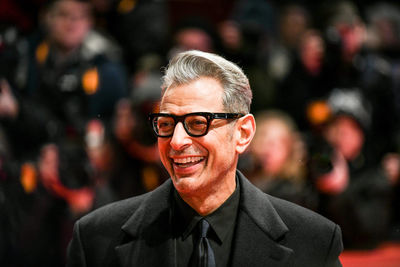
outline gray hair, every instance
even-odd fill
[[[250,108],[252,97],[252,93],[248,79],[239,66],[215,54],[192,50],[177,54],[176,56],[172,58],[165,71],[165,74],[163,78],[162,95],[164,94],[166,90],[172,86],[177,86],[187,84],[200,78],[201,77],[209,77],[218,80],[222,85],[224,89],[223,98],[223,105],[226,112],[231,112],[247,114],[250,112]]]

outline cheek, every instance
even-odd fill
[[[286,150],[283,150],[286,148],[281,148],[283,149],[279,152],[277,152],[276,160],[276,164],[281,165],[282,165],[288,160],[288,156],[289,156]]]
[[[164,166],[168,169],[169,165],[168,150],[168,143],[162,140],[159,140],[158,143],[158,147],[160,158]]]
[[[209,154],[208,163],[213,170],[218,171],[224,168],[221,167],[224,166],[230,166],[232,163],[232,159],[234,158],[235,152],[235,148],[232,142],[228,141],[228,137],[227,137],[223,140],[219,139],[214,142],[213,145],[204,145],[205,149],[207,149]]]
[[[343,138],[340,143],[343,150],[350,153],[353,152],[354,152],[360,149],[362,145],[362,137],[359,135],[355,133],[351,133],[346,136],[346,138]]]

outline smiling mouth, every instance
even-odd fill
[[[173,164],[182,168],[185,168],[190,167],[201,162],[206,158],[202,156],[195,156],[191,157],[177,158],[173,159]]]

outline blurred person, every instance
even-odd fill
[[[224,24],[230,27],[226,27],[223,23],[220,34],[223,39],[222,54],[241,66],[245,70],[248,77],[252,84],[253,97],[252,112],[255,113],[270,108],[275,107],[276,93],[276,87],[272,76],[266,62],[269,62],[270,56],[274,54],[270,51],[276,32],[276,15],[277,11],[276,4],[269,1],[262,1],[256,0],[254,1],[236,1],[233,7],[231,14],[227,20],[228,24]],[[232,50],[232,44],[226,42],[228,36],[222,31],[231,29],[231,33],[235,33],[235,27],[238,39],[236,51]]]
[[[18,231],[15,235],[16,251],[11,262],[13,266],[61,266],[65,264],[66,240],[70,239],[72,222],[77,218],[74,216],[80,216],[90,209],[91,205],[92,193],[88,188],[71,189],[66,187],[60,183],[58,168],[60,163],[63,159],[59,157],[58,148],[52,144],[42,149],[38,163],[31,162],[27,162],[22,165],[19,172],[16,173],[21,189],[13,192],[18,197],[14,204],[14,208],[18,209],[19,216],[17,220],[17,227]],[[71,174],[64,171],[66,175]]]
[[[248,77],[252,82],[253,97],[252,112],[257,112],[274,106],[275,98],[275,86],[265,63],[268,53],[271,37],[273,35],[275,23],[275,18],[274,14],[275,8],[273,4],[265,1],[238,1],[234,3],[231,13],[226,19],[221,21],[217,26],[219,39],[221,43],[219,52],[230,60],[238,64],[245,70]]]
[[[394,86],[390,62],[380,53],[368,47],[368,35],[367,26],[358,9],[351,1],[340,1],[339,3],[330,5],[329,13],[325,30],[327,53],[327,70],[330,76],[331,85],[331,90],[334,88],[359,88],[372,106],[370,133],[373,140],[370,145],[374,152],[379,157],[383,157],[385,153],[392,152],[395,150],[396,140],[399,130],[398,123],[399,118],[395,108],[395,103]]]
[[[372,49],[380,52],[385,56],[394,56],[394,60],[398,60],[398,50],[400,38],[398,32],[398,28],[400,24],[400,10],[399,6],[393,3],[381,2],[383,3],[378,2],[370,5],[366,8],[367,36],[366,45]]]
[[[389,75],[391,80],[389,89],[390,93],[383,89],[382,95],[386,94],[388,98],[392,97],[394,104],[394,108],[389,110],[392,119],[386,118],[384,120],[385,124],[389,124],[398,125],[398,121],[400,117],[400,70],[399,66],[400,54],[399,46],[400,40],[399,30],[400,26],[400,7],[393,3],[376,3],[368,7],[366,11],[368,26],[368,37],[366,44],[376,55],[375,65],[381,66],[378,68],[387,75]],[[390,152],[398,153],[398,149],[399,145],[397,141],[400,135],[399,127],[391,127],[395,132],[393,137],[396,141],[396,148],[392,149]]]
[[[94,196],[92,201],[91,210],[95,209],[104,205],[110,203],[119,199],[116,193],[112,190],[111,183],[114,167],[115,169],[115,160],[116,156],[108,133],[106,133],[106,128],[102,121],[94,118],[93,120],[89,121],[86,127],[85,140],[85,149],[88,159],[88,163],[90,170],[88,171],[90,176],[90,183]]]
[[[159,72],[163,63],[158,56],[150,56],[152,57],[142,58],[138,64],[138,68],[132,79],[132,88],[129,97],[123,100],[118,104],[115,116],[113,132],[117,146],[122,156],[121,160],[126,162],[126,167],[135,171],[135,180],[137,184],[135,187],[131,187],[131,193],[128,189],[129,187],[123,186],[123,179],[119,182],[114,182],[124,193],[124,198],[150,191],[154,189],[167,179],[168,175],[162,168],[157,149],[156,139],[149,128],[148,123],[147,116],[156,109],[160,99],[161,85],[161,76]],[[126,183],[132,183],[132,179],[126,176]]]
[[[368,130],[370,126],[371,113],[367,102],[359,90],[338,89],[333,91],[328,100],[332,113],[331,118],[323,129],[324,138],[332,148],[327,155],[323,155],[322,150],[320,155],[314,154],[314,164],[321,162],[324,157],[329,157],[331,167],[320,173],[311,172],[316,188],[320,193],[319,212],[339,224],[342,229],[345,248],[350,249],[367,249],[374,248],[387,238],[391,209],[390,211],[391,187],[388,178],[382,168],[380,158],[376,158],[374,154],[369,153],[368,146],[369,139]]]
[[[279,11],[279,15],[277,23],[277,27],[276,37],[271,39],[270,58],[268,62],[268,67],[273,78],[279,81],[287,75],[292,67],[293,60],[300,44],[303,34],[310,28],[311,18],[307,8],[297,4],[287,4],[280,7]]]
[[[89,0],[93,4],[95,23],[95,28],[106,33],[114,38],[122,48],[123,62],[127,67],[129,74],[136,73],[138,66],[138,62],[148,57],[152,57],[156,56],[164,59],[168,42],[169,19],[170,12],[168,9],[168,1],[148,0]]]
[[[126,87],[122,67],[117,63],[110,60],[99,39],[92,39],[91,8],[88,1],[68,0],[56,0],[49,3],[44,17],[46,24],[46,34],[37,43],[33,42],[30,48],[32,53],[21,59],[29,62],[25,73],[18,73],[26,76],[26,84],[21,84],[17,80],[19,97],[19,113],[17,119],[17,128],[20,132],[16,135],[14,144],[22,143],[14,147],[16,152],[23,153],[20,160],[34,160],[39,150],[44,157],[40,157],[39,164],[43,176],[72,188],[77,188],[88,182],[85,167],[84,135],[87,121],[95,117],[100,118],[105,122],[111,117],[116,101],[125,94]],[[42,160],[46,158],[48,153],[56,158],[64,158],[59,163],[57,159],[51,164],[41,164]],[[31,130],[30,137],[21,139],[21,135],[27,127]],[[69,177],[62,172],[66,171],[76,174]],[[56,149],[48,150],[55,145]],[[27,148],[31,153],[26,153]]]
[[[390,153],[384,157],[383,162],[383,167],[392,187],[392,195],[391,206],[390,204],[392,215],[390,225],[390,229],[389,233],[388,240],[393,241],[400,242],[400,235],[399,231],[400,225],[400,158],[399,153]]]
[[[58,147],[55,153],[71,153],[63,156],[64,160],[60,163],[59,170],[66,168],[61,164],[66,164],[71,167],[68,171],[76,170],[77,174],[69,177],[59,173],[60,182],[70,187],[75,188],[83,185],[88,182],[86,175],[79,175],[84,172],[84,134],[87,121],[92,118],[100,118],[105,122],[110,119],[116,102],[120,98],[125,94],[126,86],[122,66],[108,58],[100,40],[92,38],[90,5],[87,1],[69,0],[56,0],[49,3],[44,17],[46,24],[46,34],[41,38],[30,43],[25,52],[21,52],[20,64],[15,73],[19,78],[14,81],[15,91],[17,96],[18,112],[13,122],[8,129],[10,141],[15,157],[20,161],[35,161],[43,145],[52,144]],[[29,136],[25,134],[27,128],[30,132]],[[78,160],[83,158],[82,163]]]
[[[172,58],[176,54],[180,52],[191,50],[197,50],[207,52],[216,52],[219,48],[219,43],[218,36],[213,24],[209,22],[206,18],[202,17],[183,18],[176,26],[171,34],[172,43],[170,48],[168,52],[168,58]]]
[[[213,45],[209,35],[199,29],[183,29],[178,33],[176,35],[176,41],[181,47],[182,51],[192,50],[195,49],[209,52],[213,50]]]
[[[22,189],[15,193],[19,196],[16,205],[21,211],[18,219],[17,250],[16,254],[17,266],[61,266],[65,264],[66,241],[70,238],[73,221],[93,208],[95,193],[92,187],[90,174],[87,169],[88,161],[84,141],[86,124],[90,119],[99,118],[106,125],[111,118],[115,103],[126,94],[126,83],[122,66],[110,59],[112,48],[107,48],[99,38],[94,38],[91,19],[91,8],[88,1],[72,0],[56,0],[49,2],[43,18],[45,30],[39,34],[22,41],[19,45],[19,62],[14,76],[8,75],[9,83],[0,85],[5,89],[0,101],[1,111],[10,118],[5,130],[14,159],[18,166],[13,178],[19,182]]]
[[[329,75],[325,68],[325,58],[326,56],[325,43],[320,33],[314,29],[309,29],[300,38],[296,55],[294,57],[292,66],[286,77],[282,79],[278,86],[277,99],[277,106],[289,114],[294,120],[301,131],[309,131],[310,125],[307,116],[307,108],[314,100],[319,99],[327,95],[332,86],[330,82]]]
[[[221,44],[223,52],[229,59],[235,62],[239,62],[242,60],[243,38],[243,34],[240,25],[236,21],[229,19],[219,22],[217,29],[221,40]]]
[[[306,183],[305,162],[306,152],[299,133],[292,119],[286,114],[280,111],[269,110],[256,115],[257,129],[254,139],[250,146],[250,152],[254,157],[256,167],[252,174],[248,175],[249,179],[264,192],[290,201],[301,205],[305,205],[305,181]]]
[[[55,0],[48,4],[45,16],[46,35],[36,40],[31,39],[26,51],[21,55],[20,66],[16,71],[19,78],[15,83],[19,99],[19,114],[15,128],[20,130],[28,128],[32,129],[30,137],[24,138],[22,143],[18,140],[14,141],[16,152],[21,153],[27,149],[39,151],[40,145],[48,142],[75,141],[82,137],[87,120],[98,117],[105,121],[110,118],[117,100],[126,94],[126,82],[122,66],[110,60],[101,39],[92,39],[91,8],[87,1],[69,0]],[[19,140],[20,135],[14,136]]]
[[[152,112],[154,104],[149,99],[142,101],[140,105],[128,99],[124,99],[118,103],[113,123],[113,147],[116,156],[114,169],[111,181],[111,187],[117,195],[119,199],[124,199],[132,196],[139,195],[154,190],[168,178],[168,175],[162,167],[158,153],[157,146],[154,141],[154,135],[148,131],[147,120],[144,120],[145,114]]]
[[[329,69],[335,82],[334,87],[345,88],[360,86],[360,84],[363,69],[361,63],[368,52],[365,50],[366,32],[366,25],[360,15],[357,7],[350,1],[340,1],[336,4],[327,4],[323,13],[325,14],[325,24],[323,30],[326,43],[326,58]]]
[[[248,79],[238,66],[216,55],[199,51],[188,51],[176,55],[170,62],[165,74],[159,112],[148,115],[157,138],[160,157],[171,178],[152,192],[108,205],[80,219],[75,225],[74,236],[70,244],[68,266],[129,266],[133,265],[148,266],[170,265],[187,266],[191,263],[209,266],[285,265],[302,266],[341,266],[338,256],[342,250],[340,228],[317,214],[291,203],[265,194],[251,184],[236,168],[238,158],[248,147],[254,135],[255,129],[255,118],[249,113],[252,95]]]
[[[2,266],[9,267],[16,266],[16,260],[18,257],[18,237],[21,213],[20,204],[20,197],[23,191],[22,186],[19,180],[14,177],[18,177],[18,165],[14,159],[9,144],[4,125],[4,117],[0,116],[0,215],[0,265]]]
[[[269,35],[274,33],[276,15],[275,17],[275,5],[273,2],[269,1],[249,0],[251,1],[241,0],[237,0],[234,4],[230,15],[231,19],[235,21],[244,27],[249,29],[251,28],[256,31],[260,32],[264,35],[265,34]]]

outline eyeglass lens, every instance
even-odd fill
[[[195,136],[202,135],[207,131],[208,122],[206,117],[202,115],[189,115],[184,118],[183,122],[185,130],[190,134]],[[160,136],[167,136],[172,135],[175,128],[175,121],[173,117],[165,116],[161,116],[154,118],[154,120],[157,132]]]

